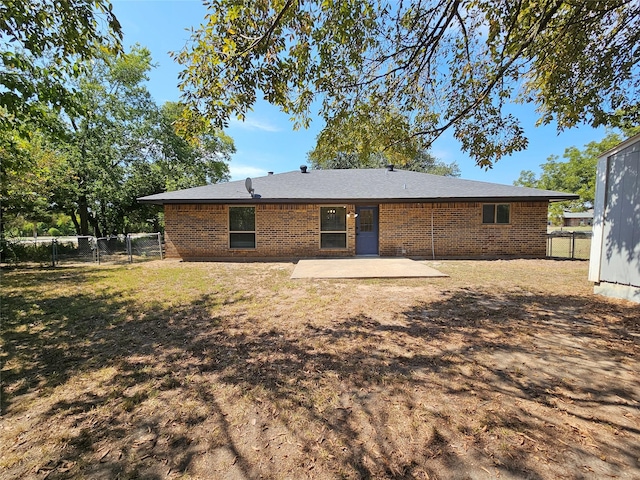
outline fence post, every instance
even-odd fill
[[[161,261],[163,259],[162,242],[161,236],[161,232],[159,232],[157,233],[158,237],[158,240],[160,257]]]
[[[575,257],[575,231],[571,232],[571,259],[574,259]]]
[[[52,263],[52,267],[55,267],[56,265],[56,247],[57,243],[56,239],[52,239],[51,247]]]
[[[126,244],[127,254],[129,258],[129,263],[133,263],[132,254],[131,235],[132,234],[127,234],[126,239]]]

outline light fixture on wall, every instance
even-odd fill
[[[355,218],[359,215],[358,214],[352,211],[350,211],[347,213],[347,217],[351,218]]]

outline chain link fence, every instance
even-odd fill
[[[98,238],[91,236],[85,236],[54,238],[49,237],[6,239],[0,242],[0,262],[4,264],[15,265],[22,263],[38,263],[42,265],[78,264],[129,263],[163,258],[163,241],[161,233],[132,234]]]
[[[4,264],[35,263],[53,265],[76,263],[128,263],[163,258],[163,241],[161,233],[141,233],[99,238],[88,236],[53,238],[48,237],[7,239],[0,241],[0,262]],[[556,231],[547,234],[547,258],[589,259],[591,244],[592,232],[577,232]]]
[[[12,238],[0,240],[0,261],[2,264],[15,265],[24,262],[38,263],[41,265],[52,264],[53,260],[53,245],[51,241],[45,242],[38,239]]]
[[[95,263],[98,261],[96,245],[96,238],[91,236],[80,236],[73,238],[68,238],[64,240],[52,239],[52,262],[53,266],[62,263]]]
[[[98,263],[125,263],[130,262],[128,247],[128,237],[122,236],[114,236],[98,238],[96,240],[96,254]]]
[[[157,234],[130,234],[128,237],[129,246],[128,247],[132,262],[134,258],[144,259],[149,258],[153,259],[158,258],[163,259],[163,250],[162,239],[159,233]]]
[[[563,258],[588,260],[590,256],[592,233],[591,231],[577,231],[573,232],[558,231],[547,234],[547,257],[556,258]]]

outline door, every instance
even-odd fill
[[[357,214],[356,221],[356,255],[378,255],[378,206],[359,206],[355,209]]]

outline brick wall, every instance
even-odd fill
[[[544,257],[546,253],[546,231],[548,204],[544,202],[511,202],[510,224],[482,224],[482,203],[462,202],[460,203],[432,203],[380,204],[380,254],[384,256],[397,256],[432,257],[432,247],[436,258],[516,256],[521,257]],[[433,245],[432,242],[432,220],[433,222]]]
[[[170,258],[196,259],[240,257],[245,258],[272,257],[276,258],[315,257],[329,256],[334,257],[355,255],[355,222],[353,218],[347,218],[347,249],[320,249],[320,205],[276,204],[256,205],[256,249],[231,249],[229,245],[228,222],[228,205],[190,204],[166,204],[165,209],[165,229],[166,255]],[[347,211],[355,211],[355,206],[347,205]]]
[[[517,256],[522,257],[544,257],[546,252],[547,202],[529,202],[511,203],[511,222],[507,225],[482,225],[482,203],[462,202],[458,203],[433,203],[381,204],[379,210],[379,249],[382,256],[432,257],[432,217],[433,221],[433,249],[437,258]],[[228,218],[228,206],[208,204],[167,204],[165,208],[165,236],[167,257],[188,259],[243,258],[268,258],[337,257],[355,255],[355,219],[347,218],[347,249],[320,250],[320,205],[273,204],[256,205],[256,249],[229,249]],[[346,205],[348,211],[355,211],[355,205]]]

